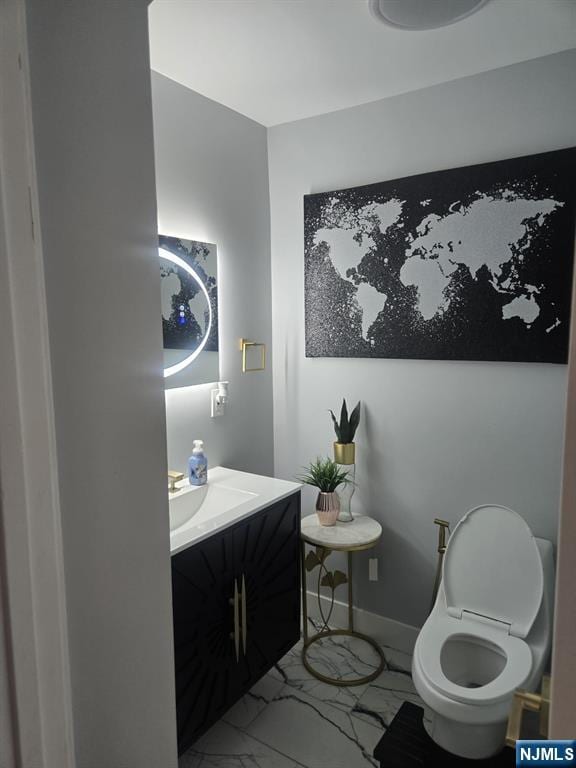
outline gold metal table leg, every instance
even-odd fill
[[[302,599],[302,619],[303,625],[302,629],[304,646],[308,644],[308,622],[307,599],[307,584],[305,564],[305,542],[301,538],[301,577]]]
[[[348,627],[350,632],[354,632],[353,603],[353,583],[352,560],[352,552],[348,552],[347,561],[348,559]]]
[[[381,647],[370,637],[354,630],[352,575],[352,551],[347,552],[348,570],[348,628],[331,630],[324,628],[310,637],[308,633],[308,621],[306,572],[305,561],[306,557],[305,542],[301,540],[302,595],[303,635],[302,662],[306,670],[314,677],[322,682],[340,687],[350,687],[368,683],[378,677],[385,668],[386,660]],[[316,670],[307,656],[308,651],[313,644],[323,639],[338,636],[353,637],[368,643],[376,652],[379,658],[379,665],[372,673],[358,678],[343,680],[324,675]],[[318,587],[318,598],[320,602],[320,581]]]

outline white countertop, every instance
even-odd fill
[[[221,467],[214,467],[208,471],[207,493],[210,494],[210,486],[217,486],[219,490],[241,491],[250,494],[242,503],[227,511],[216,513],[206,505],[200,507],[193,517],[170,533],[170,544],[171,556],[202,540],[231,526],[237,522],[250,516],[273,503],[296,492],[301,488],[301,484]],[[188,493],[195,493],[200,489],[191,489],[187,480],[177,484],[180,491],[170,495],[169,500],[176,499]]]
[[[307,542],[333,550],[349,551],[367,549],[375,545],[382,535],[382,528],[379,522],[368,516],[361,515],[355,516],[352,522],[338,522],[333,526],[320,526],[317,515],[313,514],[302,518],[301,523],[301,536]]]

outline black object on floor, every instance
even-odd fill
[[[470,760],[456,756],[442,749],[428,736],[423,725],[423,708],[409,702],[404,702],[389,726],[386,732],[374,750],[374,756],[380,763],[381,768],[431,768],[436,765],[445,768],[511,768],[515,765],[515,751],[507,746],[497,756],[484,760]]]

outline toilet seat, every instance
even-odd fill
[[[542,563],[534,536],[523,518],[511,509],[498,505],[482,505],[471,510],[460,520],[450,537],[444,558],[442,580],[448,614],[457,618],[467,612],[508,624],[510,634],[522,638],[527,636],[538,613],[542,601],[544,580]]]
[[[524,640],[507,634],[505,630],[465,616],[459,619],[446,615],[437,615],[426,622],[419,636],[415,650],[422,673],[429,685],[439,693],[447,698],[467,704],[481,706],[493,704],[511,697],[513,691],[517,688],[521,687],[530,674],[532,666],[532,656],[529,646]],[[495,679],[480,687],[470,688],[458,685],[447,678],[442,669],[441,660],[442,648],[446,642],[459,636],[468,639],[476,639],[479,645],[485,640],[498,647],[502,652],[506,660],[505,666]]]

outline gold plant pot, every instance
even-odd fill
[[[348,465],[355,464],[355,443],[345,443],[333,442],[334,456],[334,461],[341,465]]]
[[[325,526],[331,526],[335,525],[340,511],[340,500],[337,492],[319,492],[316,503],[316,510],[320,525]]]

